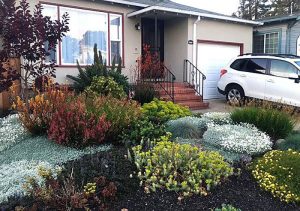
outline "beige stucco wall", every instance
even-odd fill
[[[205,19],[200,21],[197,25],[197,39],[200,40],[206,40],[221,41],[228,42],[243,43],[244,45],[244,53],[252,53],[253,41],[253,26],[228,22],[211,20],[210,20]]]
[[[197,18],[176,18],[165,21],[165,62],[166,66],[170,68],[175,75],[177,81],[183,81],[183,71],[184,59],[189,59],[191,62],[196,63],[193,59],[193,48],[197,46],[197,41],[192,45],[188,45],[188,41],[194,39],[193,35],[194,33],[194,24]],[[199,40],[207,40],[229,42],[240,43],[244,43],[244,53],[252,52],[253,34],[253,26],[242,24],[233,23],[221,21],[203,19],[197,23],[196,39]]]
[[[184,59],[186,59],[188,54],[188,18],[172,18],[174,19],[166,20],[165,23],[165,65],[173,72],[175,76],[177,81],[182,81],[183,79],[183,71]]]
[[[140,56],[141,52],[141,31],[137,31],[134,26],[141,20],[137,19],[130,19],[126,17],[127,13],[137,10],[134,7],[122,6],[116,4],[104,3],[82,0],[63,0],[65,1],[57,0],[46,0],[42,2],[54,3],[66,5],[71,6],[75,6],[90,9],[102,10],[107,11],[120,13],[124,14],[124,58],[125,58],[124,62],[125,66],[123,70],[123,73],[131,78],[133,74],[131,74],[136,65],[136,59]],[[58,67],[56,73],[56,78],[57,82],[62,83],[66,83],[67,81],[66,75],[77,75],[78,71],[76,67]],[[32,7],[40,1],[37,0],[29,0]],[[84,23],[77,23],[79,24],[85,24]]]

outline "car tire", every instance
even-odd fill
[[[239,106],[243,105],[245,101],[245,96],[244,91],[240,86],[236,85],[232,85],[226,89],[226,98],[228,102],[230,105]]]

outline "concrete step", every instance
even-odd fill
[[[194,95],[196,94],[194,93],[190,93],[188,94],[175,94],[174,99],[176,103],[183,102],[201,102],[203,101],[201,96]],[[169,100],[171,98],[167,95],[160,95],[161,99]]]
[[[179,88],[174,88],[174,93],[175,95],[180,94],[195,94],[195,93],[194,89],[190,88],[185,88],[177,87]],[[163,90],[160,90],[158,91],[161,96],[166,94],[167,93]]]

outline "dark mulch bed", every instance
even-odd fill
[[[114,210],[119,211],[124,208],[130,211],[135,210],[140,211],[145,210],[149,211],[153,210],[157,211],[172,210],[208,210],[220,207],[224,203],[231,204],[243,211],[286,211],[300,211],[300,207],[295,205],[289,205],[274,198],[267,192],[261,191],[249,172],[244,167],[242,173],[239,177],[235,176],[230,178],[230,180],[214,189],[211,194],[205,197],[199,196],[194,196],[179,202],[177,193],[160,191],[150,194],[145,194],[142,187],[139,186],[139,181],[136,177],[130,178],[130,175],[136,170],[133,164],[126,159],[127,150],[122,147],[117,147],[112,150],[105,153],[100,153],[96,156],[86,156],[82,159],[71,162],[65,165],[67,172],[73,171],[78,185],[86,184],[86,182],[90,182],[95,176],[106,176],[110,181],[114,181],[118,188],[118,194],[116,200],[109,205],[110,210]],[[28,199],[15,202],[11,201],[10,205],[3,207],[6,211],[17,205],[30,206],[33,202]],[[94,210],[98,210],[96,207]]]

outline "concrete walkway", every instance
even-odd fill
[[[229,112],[233,110],[234,108],[227,104],[226,100],[224,99],[216,99],[214,100],[210,100],[204,101],[209,103],[209,107],[208,109],[204,109],[195,111],[193,112],[199,113],[216,112]]]

